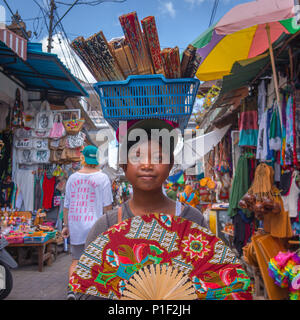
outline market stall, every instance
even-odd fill
[[[88,94],[81,85],[65,67],[55,54],[47,54],[43,53],[41,44],[26,42],[25,55],[15,51],[8,46],[12,43],[7,43],[0,37],[0,64],[1,68],[0,77],[0,107],[1,111],[0,136],[0,231],[7,239],[10,244],[9,249],[21,264],[38,261],[40,272],[45,261],[49,263],[55,258],[57,251],[56,244],[64,244],[59,232],[61,228],[60,219],[65,186],[68,175],[78,168],[80,164],[80,151],[85,142],[85,135],[82,131],[85,120],[81,118],[80,109],[72,109],[64,104],[68,97],[74,97]],[[31,253],[38,253],[35,258],[31,259]],[[3,29],[9,32],[14,40],[14,32]],[[25,258],[30,253],[30,257]]]
[[[257,299],[264,298],[272,300],[283,299],[299,300],[299,288],[296,284],[299,278],[299,229],[299,139],[298,116],[299,48],[297,44],[299,32],[294,23],[294,28],[278,32],[276,46],[271,50],[270,43],[260,44],[264,49],[261,55],[249,57],[249,59],[232,62],[229,75],[223,75],[222,88],[214,108],[229,108],[224,116],[213,121],[216,126],[232,121],[230,148],[227,154],[232,180],[229,199],[228,217],[232,220],[224,230],[224,234],[232,235],[232,244],[239,256],[243,260],[254,280]],[[212,154],[207,157],[208,172],[212,166],[214,173],[220,160]],[[225,44],[226,40],[232,32],[227,30],[224,36],[217,40]],[[288,27],[293,19],[290,18],[279,22]],[[229,26],[242,30],[241,26],[232,22]],[[263,29],[268,40],[265,22],[269,17],[265,16]],[[247,94],[238,92],[247,86]],[[209,65],[203,64],[198,75]],[[215,53],[205,52],[211,58]],[[229,25],[224,24],[224,31]],[[211,50],[217,51],[219,46]],[[219,150],[216,155],[222,155]],[[256,47],[252,42],[252,48]],[[202,51],[207,50],[203,46]]]

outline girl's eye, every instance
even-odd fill
[[[152,155],[152,162],[155,164],[161,163],[162,161],[162,156],[159,154],[156,154]]]
[[[134,154],[129,157],[129,161],[132,163],[139,163],[141,159],[140,160],[140,156]]]

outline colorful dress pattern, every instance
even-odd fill
[[[208,230],[188,220],[178,217],[161,214],[150,214],[152,215],[139,216],[123,221],[119,224],[113,226],[94,240],[86,249],[81,257],[76,269],[69,282],[74,292],[82,293],[112,299],[120,299],[126,284],[131,277],[143,267],[152,264],[168,264],[184,272],[189,276],[193,283],[199,299],[217,299],[252,300],[252,286],[249,278],[241,266],[240,262],[230,249],[218,238]]]

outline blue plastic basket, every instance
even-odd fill
[[[119,121],[125,121],[139,119],[164,119],[177,122],[182,132],[186,126],[192,113],[193,107],[200,83],[198,79],[191,78],[185,79],[167,79],[162,75],[134,75],[129,77],[124,81],[99,82],[93,85],[100,98],[103,116],[112,127],[117,130],[119,126]]]

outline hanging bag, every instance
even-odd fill
[[[62,158],[62,156],[63,150],[62,150],[56,149],[58,150],[50,150],[50,162],[57,163],[62,163],[65,161]]]
[[[26,110],[24,110],[23,115],[24,127],[28,129],[34,129],[35,127],[35,117],[36,113],[33,107],[29,106],[30,107]]]
[[[37,150],[49,150],[48,141],[48,139],[42,139],[37,138],[33,139],[33,148]]]
[[[67,134],[70,135],[74,135],[78,134],[81,130],[85,122],[85,120],[83,119],[77,119],[76,116],[75,117],[73,113],[71,113],[71,119],[69,120],[64,120],[63,123],[64,126]]]
[[[34,150],[32,149],[17,149],[17,155],[18,163],[21,164],[25,164],[29,165],[33,163],[34,163],[33,156]]]
[[[53,112],[51,111],[49,103],[46,101],[44,101],[41,106],[41,110],[37,113],[36,118],[36,124],[34,132],[34,136],[36,137],[43,138],[49,137],[49,135],[50,131],[53,126]]]
[[[29,149],[33,147],[33,140],[31,139],[26,139],[18,138],[20,139],[15,139],[14,146],[18,149]]]
[[[37,164],[44,163],[48,163],[50,159],[50,150],[38,150],[34,149],[33,152],[33,162]]]
[[[17,128],[15,132],[15,136],[18,138],[25,139],[29,139],[33,137],[33,130],[28,130],[24,128]]]
[[[65,126],[64,128],[62,115],[61,113],[57,113],[54,117],[53,127],[51,129],[49,135],[50,138],[57,139],[63,137],[66,133]]]
[[[69,135],[67,138],[67,147],[72,149],[75,148],[83,146],[86,136],[83,132],[79,132],[78,134],[74,135]]]

